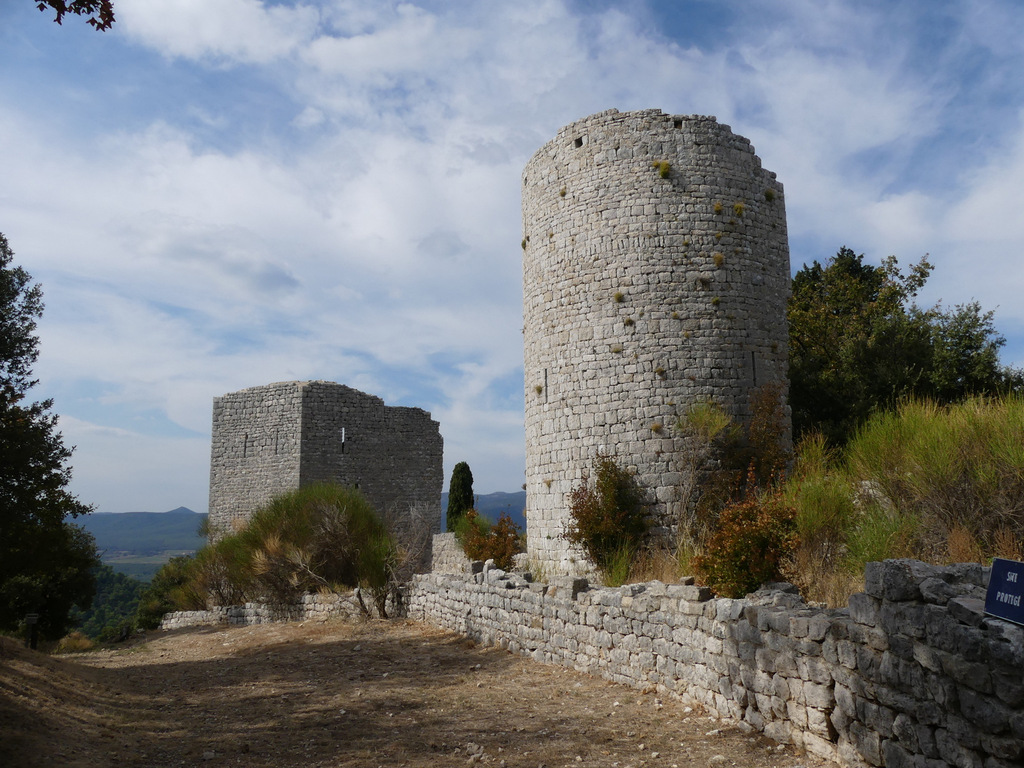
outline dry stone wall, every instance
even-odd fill
[[[405,598],[410,617],[546,662],[567,666],[640,688],[654,686],[742,722],[769,736],[849,766],[1010,768],[1024,763],[1024,628],[982,614],[987,569],[974,565],[941,568],[904,560],[869,564],[865,592],[852,598],[848,609],[833,611],[807,606],[791,587],[768,588],[740,600],[713,598],[707,589],[690,584],[651,583],[614,589],[588,589],[585,579],[564,577],[549,584],[530,583],[525,577],[486,567],[475,575],[431,574],[414,577]]]
[[[311,594],[303,596],[300,602],[292,604],[275,604],[252,602],[236,606],[218,607],[202,611],[182,611],[165,614],[160,623],[160,630],[170,630],[201,626],[214,626],[221,625],[238,626],[295,621],[326,621],[332,619],[352,620],[364,616],[363,611],[355,592],[341,594]],[[373,600],[364,595],[364,603],[368,611],[374,612]]]
[[[522,174],[527,533],[529,553],[551,573],[579,574],[587,569],[561,535],[567,518],[566,494],[583,478],[597,452],[609,453],[636,470],[653,503],[652,510],[663,529],[679,517],[683,446],[671,426],[689,404],[713,399],[734,417],[746,418],[751,390],[774,381],[785,398],[787,346],[785,304],[791,287],[783,189],[774,174],[764,169],[749,142],[711,117],[667,115],[657,110],[621,113],[612,109],[568,125],[534,155]]]
[[[229,530],[234,521],[246,518],[276,495],[310,484],[329,481],[358,487],[378,510],[392,517],[401,516],[415,507],[419,516],[430,515],[430,530],[440,530],[440,502],[443,479],[443,444],[438,425],[427,412],[417,408],[389,407],[379,398],[331,381],[282,382],[238,391],[214,399],[209,513],[212,531]]]

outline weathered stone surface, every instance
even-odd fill
[[[253,387],[214,398],[211,450],[209,516],[211,536],[220,535],[278,495],[317,482],[331,482],[358,487],[376,509],[396,512],[396,522],[419,525],[411,516],[423,517],[429,531],[440,532],[443,442],[438,425],[427,412],[417,408],[386,406],[379,398],[330,381],[293,381]],[[424,553],[423,569],[429,568],[429,552]]]
[[[585,573],[588,566],[561,535],[567,516],[565,496],[589,474],[595,454],[620,448],[648,492],[653,523],[670,539],[674,533],[684,480],[686,440],[670,428],[686,404],[712,398],[734,417],[749,417],[749,392],[763,384],[776,381],[785,390],[788,336],[784,309],[791,283],[783,188],[772,173],[763,169],[749,142],[712,117],[667,115],[655,109],[623,113],[611,109],[567,125],[533,155],[522,174],[527,549],[552,573]]]

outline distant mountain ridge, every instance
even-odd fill
[[[493,523],[497,521],[502,512],[507,513],[514,522],[524,531],[526,526],[525,515],[526,491],[511,492],[502,492],[474,495],[476,510]],[[448,504],[448,492],[442,494],[442,521]]]
[[[198,534],[198,527],[208,517],[185,507],[180,507],[167,512],[94,513],[78,518],[75,522],[91,533],[96,539],[98,549],[102,552],[130,552],[139,555],[148,555],[166,551],[194,551],[203,545],[206,539]]]
[[[206,544],[206,538],[198,533],[199,526],[208,518],[206,514],[196,512],[186,507],[179,507],[167,512],[93,513],[74,520],[93,535],[103,561],[121,573],[148,580],[161,565],[173,556],[192,553]],[[501,492],[475,495],[475,505],[479,513],[495,523],[502,513],[506,513],[525,531],[525,491],[511,493]],[[443,492],[441,500],[440,518],[443,523],[449,495]]]

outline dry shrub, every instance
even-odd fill
[[[743,500],[781,482],[792,457],[791,442],[783,385],[777,382],[770,382],[749,391],[750,417],[744,429],[718,406],[709,402],[694,404],[676,421],[675,428],[683,439],[683,446],[679,452],[682,483],[677,543],[678,559],[683,565],[693,556],[708,551],[708,539],[718,522],[719,515],[726,506]]]
[[[752,494],[722,511],[717,525],[707,544],[707,552],[692,559],[697,579],[725,597],[741,597],[759,588],[763,583],[782,580],[784,564],[791,558],[796,544],[795,512],[778,492],[768,492],[758,495]]]
[[[511,570],[514,566],[514,557],[522,551],[519,526],[505,513],[501,514],[497,523],[492,525],[474,509],[469,509],[456,524],[456,537],[461,544],[466,555],[472,560],[485,560],[493,559],[495,566],[503,570]]]
[[[678,557],[676,553],[663,549],[646,549],[639,553],[632,564],[629,574],[629,582],[634,583],[653,581],[660,581],[664,583],[674,583],[684,574]]]
[[[645,513],[644,493],[633,474],[621,467],[610,456],[598,455],[594,462],[594,483],[592,487],[586,478],[583,483],[572,490],[569,495],[570,517],[563,536],[570,542],[580,547],[605,578],[606,583],[625,583],[632,560],[639,551],[649,525]]]
[[[96,647],[94,641],[92,640],[82,632],[76,630],[67,635],[58,642],[56,648],[56,653],[75,653],[89,651]]]
[[[993,537],[994,544],[992,553],[994,557],[1005,559],[1021,561],[1024,560],[1024,543],[1007,527],[1000,527],[995,533]]]
[[[984,550],[976,538],[963,525],[955,525],[947,534],[948,557],[950,562],[957,563],[973,563],[982,562],[984,555]]]

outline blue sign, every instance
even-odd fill
[[[990,579],[986,596],[985,612],[990,615],[1024,625],[1024,562],[995,558],[992,563]]]

